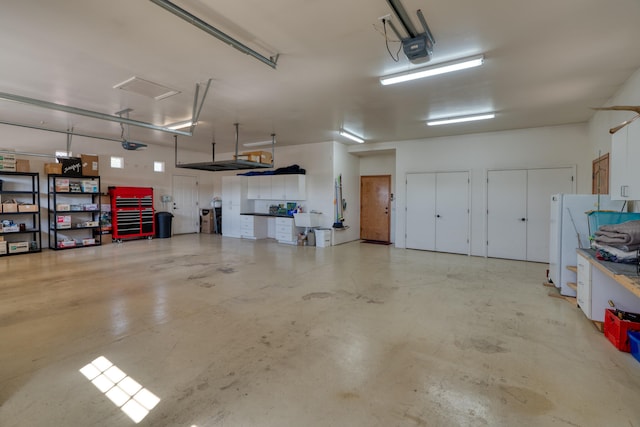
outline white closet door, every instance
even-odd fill
[[[469,172],[445,172],[436,174],[436,205],[435,245],[437,251],[443,252],[469,254]]]
[[[527,237],[526,260],[536,262],[549,262],[549,241],[550,219],[550,198],[552,194],[562,193],[569,194],[574,192],[573,168],[554,168],[552,169],[533,169],[527,171]]]
[[[419,173],[415,174],[407,174],[406,185],[406,247],[412,249],[431,250],[435,250],[435,207],[436,177],[436,173]]]
[[[488,171],[487,204],[488,209],[487,216],[487,255],[491,257],[521,260],[526,260],[527,234],[526,218],[527,214],[526,202],[527,170],[507,170],[503,171]]]

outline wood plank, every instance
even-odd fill
[[[576,291],[577,291],[577,283],[573,282],[567,282],[567,286]]]
[[[565,267],[570,271],[575,272],[573,273],[577,273],[577,266],[573,266],[569,265]]]
[[[577,307],[577,301],[575,297],[564,296],[555,291],[550,291],[548,294],[549,297],[551,297],[559,299],[564,300]]]
[[[594,325],[598,331],[603,332],[604,332],[604,323],[602,322],[596,321],[592,321]]]

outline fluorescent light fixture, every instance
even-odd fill
[[[268,140],[264,141],[246,143],[242,144],[246,147],[250,147],[263,146],[271,145],[273,143],[275,143],[275,139],[274,141]]]
[[[344,130],[345,129],[340,129],[339,131],[340,135],[352,140],[358,143],[364,143],[365,141],[363,138]]]
[[[437,75],[475,67],[482,65],[484,60],[483,54],[482,55],[466,58],[425,67],[418,68],[405,72],[394,74],[387,76],[381,77],[380,81],[382,85],[389,85]]]
[[[184,128],[191,127],[193,124],[193,122],[189,120],[189,121],[178,122],[178,123],[172,124],[165,126],[169,129],[174,130],[182,129]]]
[[[482,120],[493,119],[496,115],[493,113],[489,113],[487,114],[468,116],[457,117],[451,118],[438,120],[428,121],[426,124],[429,126],[433,126],[449,124],[466,122]]]

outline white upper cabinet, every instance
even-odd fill
[[[292,200],[306,200],[306,175],[268,175],[250,176],[248,186],[248,198],[256,200],[272,200],[281,201]]]
[[[640,170],[637,166],[640,162],[640,122],[635,121],[612,135],[612,140],[610,178],[610,191],[611,199],[616,200],[640,200]]]

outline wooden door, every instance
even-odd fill
[[[496,170],[488,172],[487,203],[487,255],[490,257],[520,260],[526,260],[526,224],[527,210],[526,206],[527,170]]]
[[[379,176],[361,176],[360,201],[360,239],[367,240],[386,242],[390,242],[391,179],[391,175],[383,175]]]
[[[443,172],[436,175],[436,190],[435,205],[436,209],[435,230],[435,249],[440,252],[469,254],[469,220],[470,216],[469,207],[469,172]]]
[[[436,173],[412,173],[407,175],[406,180],[406,247],[410,249],[417,249],[434,251],[436,248],[436,239],[435,235],[436,223]]]
[[[609,152],[592,161],[592,194],[609,194]]]

